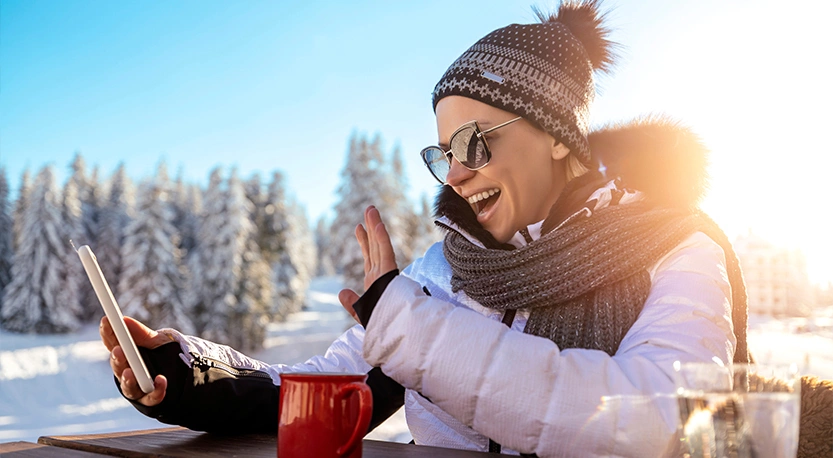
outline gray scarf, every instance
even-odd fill
[[[529,309],[530,314],[524,333],[549,338],[562,349],[571,348],[599,349],[612,356],[643,308],[651,287],[651,280],[647,269],[694,232],[703,231],[724,248],[726,256],[734,304],[734,327],[738,342],[734,361],[746,361],[746,294],[737,258],[723,232],[705,214],[653,208],[641,203],[612,206],[595,211],[589,219],[582,214],[574,215],[559,227],[526,246],[513,250],[482,248],[455,231],[448,231],[443,250],[453,272],[451,282],[453,291],[462,290],[483,306],[503,311]]]

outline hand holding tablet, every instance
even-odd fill
[[[145,393],[151,393],[154,389],[154,384],[152,379],[134,341],[125,324],[123,315],[102,272],[92,251],[89,246],[85,245],[76,250],[79,256],[112,328],[116,337],[135,376],[141,390]]]

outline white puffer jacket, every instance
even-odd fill
[[[359,324],[338,337],[326,353],[294,366],[259,362],[231,349],[168,329],[162,330],[181,343],[184,355],[196,352],[234,365],[267,371],[278,385],[281,372],[310,371],[367,373],[374,365],[406,388],[405,409],[409,428],[417,444],[487,451],[488,437],[503,445],[503,454],[535,453],[539,456],[660,456],[676,454],[677,403],[671,396],[639,397],[641,393],[673,393],[672,371],[674,361],[731,362],[735,344],[731,315],[731,293],[722,249],[703,233],[695,233],[657,262],[649,271],[653,287],[644,308],[613,357],[601,351],[578,349],[560,350],[551,340],[522,333],[529,313],[519,311],[510,329],[501,323],[501,313],[482,307],[463,292],[451,293],[451,271],[438,242],[390,283],[377,304],[365,331]],[[540,235],[540,223],[527,228],[534,239]],[[517,245],[525,243],[520,234],[510,242]]]

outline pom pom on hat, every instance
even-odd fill
[[[565,0],[560,5],[557,11],[549,15],[543,12],[537,7],[533,7],[533,11],[542,23],[553,22],[558,22],[566,26],[570,31],[581,43],[594,70],[606,73],[611,70],[616,57],[615,50],[619,45],[608,40],[611,30],[603,25],[607,14],[600,11],[600,0],[594,0],[578,1],[574,0]]]

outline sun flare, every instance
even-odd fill
[[[811,63],[819,59],[820,43],[829,42],[821,26],[813,26],[812,19],[790,20],[790,12],[783,9],[733,5],[702,23],[690,26],[705,33],[678,34],[678,39],[659,44],[660,53],[665,59],[660,66],[662,73],[650,78],[656,93],[663,95],[662,105],[670,114],[679,115],[698,132],[711,151],[711,187],[702,205],[732,238],[750,231],[777,245],[799,249],[806,255],[810,279],[814,282],[833,282],[833,243],[829,239],[830,228],[827,178],[833,167],[833,149],[824,132],[829,128],[829,107],[833,102],[833,89],[811,68]],[[833,10],[830,5],[819,8]]]

